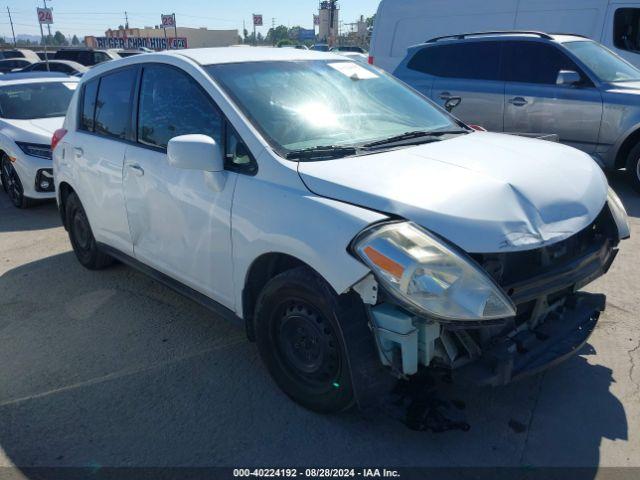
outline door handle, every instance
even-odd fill
[[[528,102],[528,101],[522,97],[516,97],[508,100],[508,103],[513,105],[516,106],[523,106],[529,103]]]
[[[84,154],[84,152],[82,148],[78,147],[74,147],[74,154],[75,158],[81,158]]]
[[[137,176],[143,176],[144,174],[144,170],[140,165],[136,164],[128,164],[127,167]]]
[[[450,92],[441,92],[439,97],[441,98],[439,99],[446,101],[450,99],[452,97]]]

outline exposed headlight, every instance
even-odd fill
[[[365,231],[356,240],[353,247],[356,255],[371,268],[378,280],[386,287],[387,291],[409,308],[443,320],[456,321],[477,321],[515,317],[516,309],[513,303],[496,283],[472,260],[448,246],[427,231],[410,222],[385,223]]]
[[[610,186],[608,189],[608,204],[617,227],[620,240],[621,239],[625,239],[630,237],[630,227],[628,221],[628,216],[625,208],[620,198]]]
[[[36,157],[48,159],[52,159],[52,151],[50,145],[45,144],[41,144],[22,142],[15,142],[18,146],[25,154]]]

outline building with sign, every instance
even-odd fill
[[[221,47],[233,45],[238,43],[239,35],[237,29],[227,30],[210,30],[206,28],[177,27],[175,30],[172,26],[166,29],[156,27],[108,29],[103,37],[89,36],[85,37],[85,42],[87,46],[95,48],[118,48],[131,49],[144,47],[156,50],[183,48]]]
[[[321,1],[319,7],[319,30],[318,37],[320,41],[327,42],[331,44],[335,43],[335,38],[338,34],[339,16],[339,9],[337,6],[337,1],[333,0],[328,0],[324,1]]]

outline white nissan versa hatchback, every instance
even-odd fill
[[[119,258],[220,313],[243,322],[277,384],[294,400],[315,411],[332,412],[377,397],[386,378],[414,378],[419,371],[443,371],[455,381],[499,385],[538,371],[567,358],[586,342],[604,308],[604,296],[579,292],[582,287],[607,271],[629,229],[625,210],[597,164],[585,153],[554,143],[499,134],[475,132],[419,94],[374,67],[339,58],[336,54],[292,49],[214,48],[135,56],[97,66],[85,74],[71,102],[64,125],[53,137],[54,173],[60,213],[79,261],[90,270],[102,268]]]

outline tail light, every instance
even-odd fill
[[[371,55],[369,55],[368,58],[368,64],[373,65],[374,63],[374,57]]]
[[[51,150],[53,151],[61,140],[66,135],[67,131],[66,129],[57,129],[54,133],[52,137],[51,144]]]

